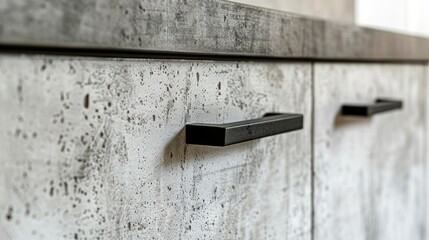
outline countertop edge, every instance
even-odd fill
[[[217,56],[295,59],[346,60],[427,61],[429,57],[429,39],[425,38],[315,19],[297,15],[225,1],[205,0],[162,0],[154,2],[150,0],[95,0],[85,4],[80,1],[56,0],[24,0],[16,4],[14,0],[6,0],[0,7],[0,51],[10,48],[29,47],[81,49],[112,50],[111,52],[148,53],[164,52],[174,54]]]

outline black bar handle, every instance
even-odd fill
[[[347,104],[342,106],[342,115],[349,116],[371,116],[375,114],[393,110],[400,109],[401,109],[403,104],[402,101],[398,100],[384,99],[376,99],[376,103],[371,105],[367,105]]]
[[[303,128],[303,114],[275,113],[268,113],[261,118],[257,119],[221,124],[207,124],[203,123],[189,124],[186,125],[186,143],[189,144],[216,146],[225,146],[248,141],[256,139],[296,130]]]

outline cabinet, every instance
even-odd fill
[[[4,239],[190,239],[311,239],[312,67],[310,63],[225,61],[128,59],[94,58],[2,54],[0,58],[0,127],[0,211],[0,236]],[[184,127],[186,123],[199,122],[221,123],[257,118],[272,111],[304,114],[304,129],[289,133],[222,148],[188,145],[184,141]]]
[[[427,66],[417,64],[364,64],[336,63],[315,63],[314,68],[314,187],[315,239],[331,240],[336,239],[427,239],[426,230],[427,182],[427,158],[426,154],[427,142]],[[341,116],[341,105],[345,103],[369,104],[379,97],[388,97],[403,100],[403,109],[365,118]]]
[[[428,203],[428,82],[429,39],[309,18],[288,13],[239,4],[234,2],[257,2],[253,0],[216,1],[210,0],[96,0],[90,1],[56,0],[0,0],[0,239],[145,239],[344,240],[429,240]],[[390,111],[367,117],[347,117],[342,114],[344,104],[373,104],[379,98],[399,99],[390,108],[402,106],[400,110]],[[320,0],[312,4],[317,13],[334,19],[347,18],[353,14],[336,14],[341,7],[338,0]],[[287,113],[264,118],[262,124],[252,128],[248,121],[232,131],[216,128],[217,135],[201,133],[201,123],[212,130],[213,125],[249,120],[253,123],[267,113]],[[282,0],[293,4],[292,9],[309,14],[309,0]],[[303,122],[303,129],[223,147],[204,146],[195,144],[225,145],[302,127]],[[353,0],[342,0],[344,9],[353,5]],[[283,123],[291,116],[295,117],[294,125]],[[221,125],[229,130],[236,125]]]
[[[228,61],[105,58],[1,54],[0,59],[0,143],[0,211],[0,239],[214,239],[333,239],[427,239],[427,64],[323,63],[275,61]],[[268,112],[299,113],[304,115],[304,126],[302,130],[220,148],[185,144],[185,124],[190,123],[223,123],[259,118]],[[368,117],[347,117],[340,114],[343,103],[370,104],[381,97],[403,100],[402,109]]]

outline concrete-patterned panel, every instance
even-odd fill
[[[379,65],[359,64],[321,63],[315,65],[314,142],[314,169],[315,173],[314,186],[315,225],[314,240],[366,239],[381,240],[426,239],[426,198],[427,192],[426,175],[426,134],[426,97],[426,65]],[[387,97],[400,99],[404,101],[403,109],[373,116],[369,118],[361,118],[341,117],[339,114],[342,103],[371,103],[378,97]]]
[[[0,239],[273,239],[296,239],[309,240],[311,236],[311,181],[310,177],[311,135],[311,65],[302,63],[243,62],[228,62],[160,60],[105,59],[2,55],[0,59],[0,166]],[[183,127],[189,122],[227,122],[261,117],[265,112],[298,112],[305,115],[303,130],[222,148],[185,145]]]

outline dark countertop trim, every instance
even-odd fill
[[[147,0],[93,0],[89,2],[77,0],[23,0],[18,3],[14,0],[5,0],[0,5],[0,44],[4,50],[9,46],[27,46],[51,48],[88,49],[107,49],[153,53],[162,52],[189,55],[204,55],[296,59],[342,60],[389,61],[427,61],[429,57],[429,39],[319,20],[291,14],[224,1],[212,0],[161,0],[157,1]]]

